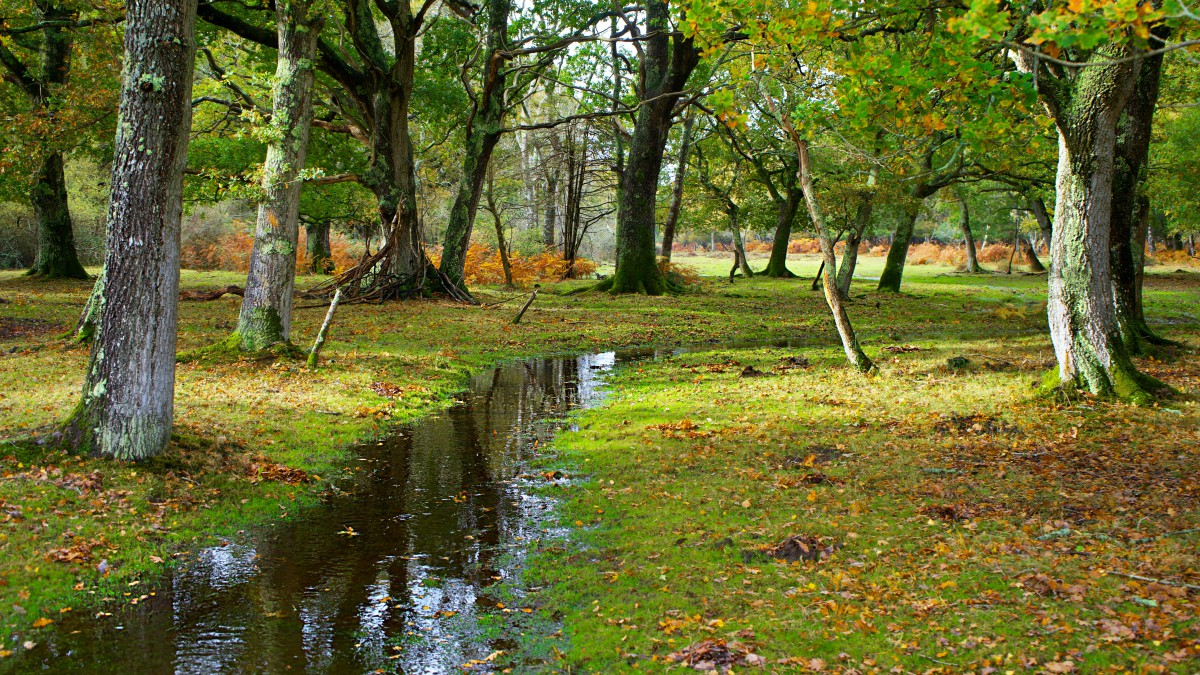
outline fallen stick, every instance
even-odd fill
[[[312,348],[308,356],[307,363],[308,367],[315,370],[318,365],[319,353],[325,342],[327,333],[333,318],[341,297],[341,288],[336,290],[323,323],[317,335]]]
[[[1156,583],[1162,585],[1183,588],[1192,591],[1200,591],[1200,585],[1196,585],[1173,581],[1153,578],[1109,570],[1106,573],[1110,575],[1118,576],[1132,579],[1149,583]]]
[[[541,286],[535,286],[535,289],[514,318],[512,322],[514,324],[519,324],[523,316],[533,303],[537,296]]]

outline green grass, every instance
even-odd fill
[[[956,490],[965,477],[931,477],[915,468],[944,441],[928,434],[920,415],[987,408],[1061,433],[1078,418],[1100,421],[1116,412],[1135,418],[1134,432],[1164,433],[1160,446],[1177,449],[1178,436],[1195,429],[1195,404],[1172,402],[1181,413],[1129,411],[1104,404],[1085,412],[1029,401],[1029,383],[1053,361],[1045,333],[1043,276],[962,277],[943,267],[912,266],[902,295],[875,294],[869,281],[855,286],[852,313],[869,354],[884,366],[878,377],[864,381],[842,371],[824,302],[803,280],[708,281],[702,292],[662,298],[562,294],[587,282],[570,282],[545,288],[521,325],[511,325],[518,295],[481,288],[483,302],[514,301],[488,309],[430,301],[340,308],[318,372],[292,362],[182,362],[177,375],[176,436],[166,456],[134,466],[46,451],[26,440],[52,431],[78,399],[88,351],[59,340],[75,322],[91,287],[87,282],[36,282],[13,272],[0,273],[0,368],[0,625],[19,642],[36,635],[35,620],[135,599],[129,582],[152,581],[177,551],[227,537],[251,524],[301,515],[349,458],[349,445],[446,405],[470,373],[500,361],[545,354],[595,351],[620,346],[692,344],[729,339],[808,338],[814,368],[750,381],[699,366],[730,357],[769,371],[780,355],[770,352],[695,355],[622,373],[612,405],[584,416],[585,431],[562,439],[564,457],[593,477],[568,506],[567,522],[586,522],[577,542],[594,550],[547,560],[547,576],[557,582],[545,606],[564,613],[567,661],[598,672],[633,666],[615,650],[659,657],[708,632],[694,625],[668,635],[656,625],[672,610],[724,619],[729,626],[754,625],[760,643],[777,631],[808,630],[813,605],[796,615],[779,606],[706,608],[733,580],[761,596],[738,594],[738,602],[783,602],[765,589],[786,590],[773,562],[753,562],[760,571],[732,578],[741,553],[696,545],[712,532],[735,539],[739,548],[781,537],[793,515],[804,518],[804,529],[848,544],[824,565],[792,572],[834,594],[832,573],[861,577],[850,556],[874,560],[849,544],[885,539],[919,550],[960,531],[889,510],[912,507],[927,482]],[[834,441],[855,448],[857,460],[819,469],[846,481],[835,487],[785,490],[776,489],[770,456]],[[1197,277],[1153,275],[1147,299],[1150,317],[1171,337],[1195,341]],[[240,298],[181,304],[179,349],[185,352],[218,342],[234,329]],[[750,426],[742,435],[717,434],[695,450],[692,440],[669,439],[645,427],[686,417],[701,423],[701,431]],[[1196,391],[1195,357],[1181,353],[1174,361],[1143,364],[1153,373],[1184,390]],[[312,482],[250,481],[252,463],[302,468]],[[184,289],[209,289],[243,281],[242,274],[184,271]],[[324,315],[323,307],[298,310],[292,335],[306,349]],[[1015,512],[1052,510],[1059,484],[1048,478],[1046,489],[1010,506]],[[1148,512],[1137,528],[1152,533],[1194,517],[1190,507],[1173,516]],[[677,261],[719,276],[728,272],[726,257],[682,257]],[[54,562],[46,556],[83,543],[91,548],[83,562]],[[943,373],[942,360],[965,353],[974,364],[966,374]],[[1195,539],[1170,539],[1131,551],[1158,555],[1160,546],[1185,546]],[[797,256],[792,271],[810,276],[818,267],[813,256]],[[763,653],[792,655],[801,649],[793,636]],[[373,392],[375,382],[398,386],[403,396],[390,400]],[[925,349],[914,354],[886,354],[881,347],[912,343]],[[637,608],[627,606],[661,584],[671,590]],[[863,277],[877,276],[881,259],[866,257],[859,268]],[[637,617],[638,630],[606,623],[617,616]],[[979,521],[980,533],[1009,532],[1013,527]],[[996,372],[986,369],[988,355],[1014,364]],[[649,549],[665,562],[628,563]],[[892,535],[904,518],[912,518],[913,534]],[[910,553],[904,570],[932,561]],[[957,466],[955,457],[938,457],[931,466]],[[752,479],[738,469],[759,471],[771,479]],[[970,567],[971,579],[987,579],[987,571]],[[617,570],[617,586],[597,574]],[[892,601],[881,590],[866,604]],[[1102,422],[1081,425],[1081,439]],[[845,508],[876,509],[846,516]],[[573,572],[560,580],[552,566]]]
[[[890,298],[870,293],[851,310],[881,371],[865,378],[847,368],[838,348],[697,353],[624,368],[615,378],[607,405],[578,415],[579,430],[559,437],[555,463],[584,480],[559,492],[570,540],[535,557],[533,583],[543,586],[540,611],[563,619],[552,668],[566,672],[664,672],[670,655],[709,638],[743,642],[765,658],[774,672],[840,671],[869,672],[1195,672],[1200,654],[1197,593],[1112,575],[1108,571],[1200,584],[1200,534],[1158,535],[1200,527],[1200,406],[1190,397],[1146,409],[1087,399],[1056,401],[1033,396],[1041,374],[1053,364],[1040,303],[1045,296],[1037,277],[961,277],[913,267],[906,288],[918,297]],[[1174,322],[1166,334],[1196,345],[1200,278],[1176,274],[1153,278],[1146,298],[1152,320]],[[1194,396],[1200,392],[1200,363],[1191,350],[1177,350],[1139,365]],[[763,550],[798,535],[834,548],[826,560],[790,563],[775,560]],[[802,355],[812,362],[808,368],[787,368],[782,358]],[[955,355],[969,358],[965,370],[946,367]],[[739,378],[746,364],[769,375]],[[918,351],[881,351],[910,344]],[[780,283],[751,281],[743,289]]]

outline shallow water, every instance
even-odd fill
[[[501,366],[473,378],[469,389],[447,411],[398,428],[383,441],[359,447],[359,458],[323,504],[288,522],[259,528],[224,544],[193,552],[141,603],[101,620],[68,614],[34,651],[12,664],[26,672],[155,674],[264,673],[459,673],[465,663],[514,649],[513,634],[533,625],[522,601],[524,557],[529,548],[564,536],[551,526],[552,501],[535,490],[548,478],[528,473],[530,463],[574,409],[595,405],[602,399],[605,374],[617,363],[698,350],[767,346],[750,342],[536,360]],[[795,341],[779,341],[774,346],[796,346]]]

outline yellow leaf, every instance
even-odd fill
[[[53,623],[53,620],[43,617],[36,620],[32,623],[32,628],[41,628],[49,625]]]
[[[817,498],[817,494],[815,490],[814,491],[810,491],[807,496],[807,500],[810,502],[815,502]]]

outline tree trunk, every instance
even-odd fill
[[[970,219],[969,206],[965,196],[961,192],[958,196],[960,211],[960,226],[964,239],[964,244],[966,255],[966,261],[965,272],[972,274],[983,273],[984,271],[979,264],[975,242],[971,228]]]
[[[873,369],[874,365],[859,344],[848,314],[843,296],[838,290],[835,280],[836,272],[836,258],[833,243],[829,235],[828,227],[818,201],[813,183],[807,141],[801,139],[788,121],[787,126],[797,147],[800,170],[800,183],[811,219],[818,233],[824,265],[824,293],[832,314],[848,362],[859,372],[866,373]]]
[[[300,198],[302,182],[299,176],[305,165],[313,114],[314,59],[323,18],[322,12],[310,12],[311,0],[293,0],[279,4],[275,14],[278,35],[277,66],[273,89],[273,109],[263,177],[263,198],[259,205],[254,243],[244,297],[234,338],[237,348],[246,351],[257,351],[276,344],[289,342],[298,240]]]
[[[556,244],[558,187],[558,172],[555,170],[548,173],[546,177],[546,188],[545,192],[546,206],[546,213],[543,228],[543,243],[547,249],[554,249]]]
[[[334,263],[332,259],[331,240],[330,241],[331,227],[329,221],[323,221],[306,224],[306,235],[307,253],[310,263],[310,271],[314,274],[331,274],[334,270]]]
[[[661,99],[643,103],[629,148],[617,232],[617,269],[611,279],[611,293],[643,293],[649,295],[661,295],[667,291],[667,284],[656,262],[654,235],[655,215],[658,181],[674,100]]]
[[[1145,216],[1142,211],[1149,208],[1144,193],[1154,114],[1158,98],[1163,56],[1159,54],[1143,60],[1133,92],[1118,122],[1114,166],[1110,246],[1117,327],[1127,349],[1134,354],[1145,352],[1143,343],[1162,344],[1169,342],[1155,335],[1145,321],[1141,298],[1140,280],[1144,264]],[[1169,32],[1158,36],[1165,40]]]
[[[172,423],[179,284],[179,258],[183,176],[190,125],[196,0],[130,0],[126,3],[124,75],[112,172],[103,297],[81,401],[68,422],[65,433],[75,447],[93,454],[128,460],[143,459],[160,453],[169,442]]]
[[[508,81],[506,74],[508,66],[501,52],[508,48],[508,19],[510,7],[509,0],[487,0],[488,28],[482,91],[478,96],[478,103],[469,118],[467,126],[462,171],[458,190],[449,215],[440,270],[451,283],[462,286],[465,258],[485,179],[494,149],[500,139],[506,108],[505,91]]]
[[[690,112],[685,118],[682,130],[681,146],[678,159],[670,206],[664,225],[660,252],[660,256],[670,262],[672,253],[673,243],[681,209],[694,121],[694,116]]]
[[[751,278],[754,274],[747,261],[743,240],[740,227],[740,209],[731,202],[732,208],[728,211],[729,215],[733,245],[735,252],[735,269],[739,266],[745,278]]]
[[[30,193],[30,197],[38,222],[38,251],[36,260],[28,274],[49,278],[66,278],[87,279],[88,275],[78,260],[74,239],[72,221],[68,206],[68,197],[64,172],[64,161],[61,153],[55,152],[46,155],[39,169]]]
[[[1149,379],[1137,373],[1118,329],[1113,293],[1110,241],[1117,120],[1133,88],[1136,73],[1131,62],[1120,62],[1081,69],[1072,84],[1070,106],[1052,108],[1060,140],[1055,221],[1053,228],[1049,282],[1048,321],[1058,363],[1057,381],[1077,385],[1096,395],[1113,395],[1140,403],[1150,398],[1144,387]],[[1125,53],[1100,48],[1094,58],[1108,60]]]
[[[30,191],[30,200],[36,216],[38,229],[38,253],[29,274],[47,278],[89,278],[79,261],[75,245],[63,167],[64,163],[61,150],[46,150]],[[43,24],[38,67],[25,69],[19,60],[0,58],[0,64],[8,70],[8,79],[20,87],[34,108],[49,120],[55,120],[56,94],[69,80],[74,42],[74,29],[63,26],[75,19],[75,11],[52,1],[33,2],[35,15]],[[47,140],[58,140],[53,131]]]
[[[669,22],[670,11],[666,0],[649,0],[646,4],[646,39],[643,49],[642,67],[644,88],[639,92],[640,104],[619,193],[616,246],[616,272],[598,287],[614,293],[641,293],[659,296],[668,290],[667,282],[656,262],[654,233],[657,191],[663,156],[675,106],[692,72],[698,63],[700,52],[691,38],[670,31]]]
[[[1031,241],[1026,236],[1019,236],[1018,238],[1021,245],[1024,250],[1024,254],[1027,264],[1030,268],[1031,272],[1036,273],[1044,273],[1046,269],[1038,257],[1035,249]]]
[[[892,241],[878,285],[878,290],[896,292],[900,291],[907,255],[915,227],[915,223],[921,208],[920,201],[907,207],[897,228]]]
[[[772,249],[768,263],[762,274],[767,277],[782,278],[794,278],[795,276],[787,267],[787,258],[791,232],[803,195],[797,188],[789,186],[781,199],[776,201],[777,221]]]
[[[493,217],[495,230],[497,238],[497,246],[502,266],[505,282],[504,287],[509,290],[514,287],[511,264],[503,225],[499,210],[494,198],[494,171],[489,167],[487,179],[488,183],[487,190],[487,200],[488,208]]]
[[[1040,229],[1042,239],[1045,243],[1048,251],[1052,240],[1052,221],[1049,215],[1043,198],[1039,196],[1035,196],[1030,199],[1030,206]]]

